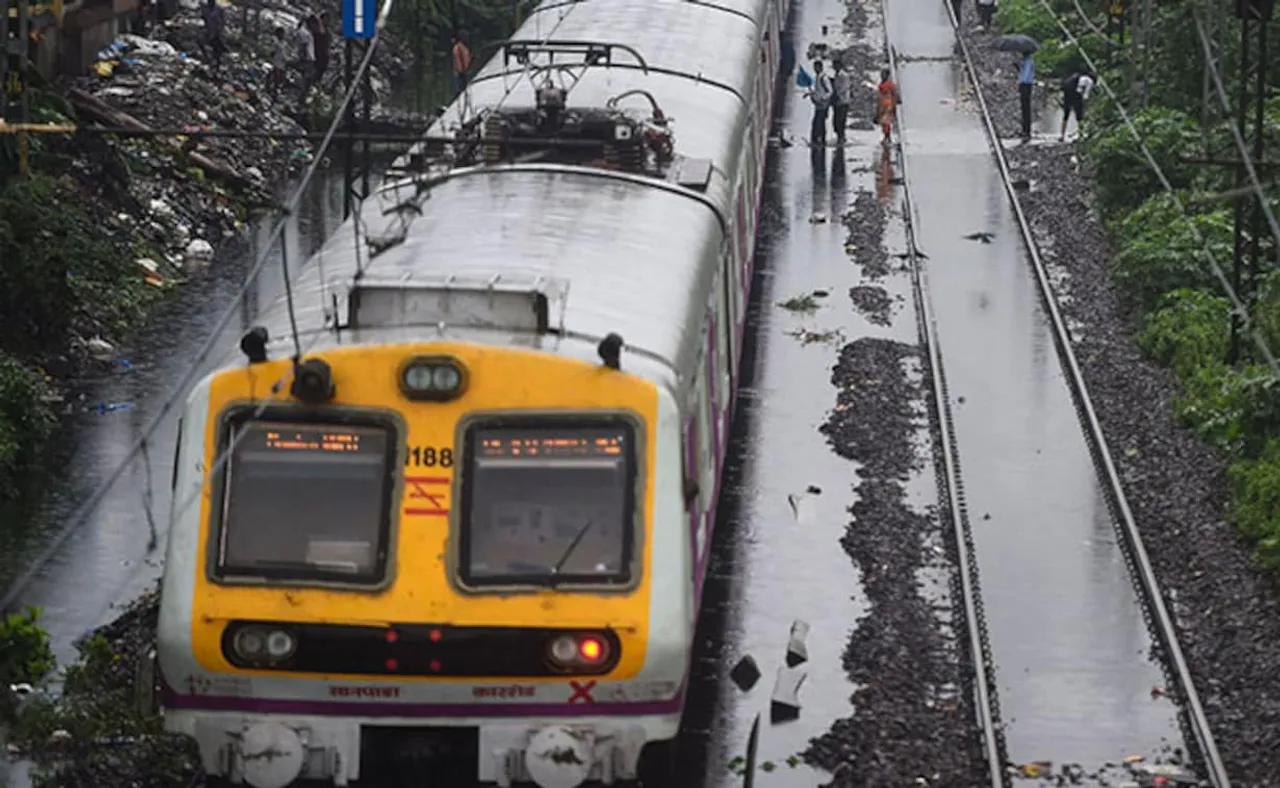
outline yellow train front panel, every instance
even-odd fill
[[[689,562],[682,510],[654,494],[657,487],[679,491],[679,415],[669,396],[640,376],[573,359],[530,350],[449,343],[336,348],[315,356],[331,369],[332,398],[309,405],[272,385],[296,377],[287,358],[216,373],[191,402],[180,452],[199,450],[199,476],[190,473],[194,451],[179,462],[178,486],[200,484],[200,504],[187,539],[181,517],[175,516],[161,625],[161,660],[171,708],[229,708],[290,713],[351,713],[371,717],[472,716],[479,707],[570,708],[577,713],[604,713],[619,704],[637,714],[678,713],[687,663]],[[508,505],[486,480],[538,457],[539,468],[620,462],[632,458],[625,502],[632,533],[618,559],[604,559],[616,538],[586,517],[565,544],[565,525],[519,526],[542,513]],[[385,507],[374,512],[364,493],[324,469],[355,463],[385,477]],[[433,362],[461,373],[436,373],[461,391],[456,397],[412,397],[405,382],[420,379],[430,388]],[[377,519],[382,530],[360,545],[324,535]],[[288,650],[271,625],[285,624],[297,653],[273,664],[269,654]],[[526,493],[556,511],[554,491],[529,489]],[[471,519],[509,526],[509,531],[469,531]],[[536,671],[529,663],[557,649],[566,652]],[[173,631],[186,598],[190,600],[183,632]],[[298,559],[298,532],[307,540],[305,559]],[[573,646],[553,641],[556,633],[573,635]],[[485,517],[465,517],[468,499]],[[260,664],[239,654],[268,654]]]

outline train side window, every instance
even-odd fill
[[[458,540],[460,580],[470,588],[521,586],[600,585],[629,585],[634,578],[635,530],[644,523],[640,491],[638,426],[620,416],[604,419],[536,417],[475,422],[466,429]]]
[[[221,492],[214,573],[218,578],[305,583],[310,582],[376,585],[385,580],[391,537],[391,499],[397,467],[398,432],[390,425],[373,416],[362,423],[325,424],[288,420],[233,419],[225,431],[219,454],[230,452],[218,486]]]

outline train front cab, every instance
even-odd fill
[[[634,776],[642,746],[675,738],[683,703],[692,621],[690,541],[683,506],[680,415],[669,393],[646,379],[596,363],[520,349],[458,344],[334,348],[321,354],[333,387],[319,380],[263,403],[273,383],[291,377],[288,359],[219,372],[196,387],[184,416],[175,475],[175,504],[158,631],[158,655],[167,728],[196,738],[207,774],[264,788],[277,788],[302,777],[346,785],[361,775],[361,742],[373,728],[459,728],[477,731],[481,781],[569,786],[577,778],[610,782]],[[293,379],[325,368],[305,362]]]

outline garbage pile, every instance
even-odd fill
[[[146,35],[123,34],[99,52],[90,74],[74,81],[68,96],[77,107],[80,123],[132,128],[139,131],[109,146],[94,135],[80,135],[75,175],[102,200],[101,226],[110,233],[122,232],[150,244],[164,259],[139,261],[140,273],[155,284],[172,282],[182,270],[206,263],[220,240],[233,236],[247,218],[250,205],[270,202],[273,190],[311,162],[319,143],[299,136],[308,131],[323,131],[325,106],[340,97],[344,55],[340,31],[335,31],[329,68],[321,84],[303,96],[302,74],[295,64],[294,38],[301,16],[321,10],[319,0],[305,0],[287,10],[260,5],[255,8],[225,7],[227,50],[216,69],[206,62],[200,46],[202,25],[196,0],[182,0],[177,17],[154,23]],[[404,48],[391,37],[383,37],[370,70],[377,116],[386,114],[379,105],[390,101],[390,79],[406,70]],[[274,35],[276,27],[285,28],[288,59],[285,83],[273,91],[271,76],[280,42]],[[195,131],[233,132],[227,137],[192,137]],[[140,134],[145,130],[168,134]]]

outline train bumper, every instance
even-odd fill
[[[172,732],[190,734],[198,743],[204,772],[257,788],[284,788],[299,780],[318,781],[345,787],[360,779],[362,721],[324,717],[245,716],[233,713],[168,713],[165,724]],[[479,751],[478,777],[481,782],[507,786],[532,784],[541,788],[576,788],[589,779],[608,785],[636,779],[640,755],[650,732],[665,736],[668,720],[661,718],[640,718],[645,721],[578,720],[559,722],[540,720],[482,722],[477,726]]]
[[[640,754],[646,740],[645,729],[639,725],[601,723],[589,726],[557,724],[535,725],[523,724],[481,726],[480,731],[480,780],[495,783],[503,788],[520,783],[532,783],[540,788],[576,788],[589,779],[610,785],[618,781],[636,779]]]

